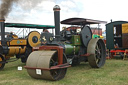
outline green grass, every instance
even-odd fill
[[[0,85],[128,85],[128,61],[118,60],[107,60],[105,66],[99,69],[94,69],[90,67],[88,63],[83,63],[77,66],[68,68],[67,74],[66,74],[65,78],[59,81],[52,81],[36,79],[30,77],[27,73],[26,69],[24,67],[22,71],[18,71],[17,68],[19,66],[23,66],[26,64],[21,63],[19,59],[18,61],[9,63],[6,64],[4,69],[1,71],[0,72]]]

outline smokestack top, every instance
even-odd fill
[[[61,10],[59,6],[60,5],[55,5],[53,8],[54,11],[60,11]]]
[[[4,22],[6,20],[4,19],[0,19],[0,22]]]

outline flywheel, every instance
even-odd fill
[[[55,51],[35,51],[33,52],[29,55],[29,56],[27,60],[26,66],[29,67],[38,68],[42,68],[49,69],[50,67],[58,65],[58,53]],[[41,79],[52,80],[59,80],[63,78],[64,78],[65,74],[66,74],[67,68],[62,68],[60,69],[45,70],[41,70],[40,74],[39,75],[36,71],[36,69],[27,69],[28,74],[32,77],[35,78]],[[63,63],[67,63],[67,60],[65,55],[63,55]]]
[[[1,71],[4,67],[5,65],[6,64],[1,62],[4,62],[5,58],[1,55],[0,56],[0,69]]]
[[[92,38],[92,32],[90,27],[86,26],[84,26],[81,32],[81,36],[82,40],[84,46],[87,47],[88,43]]]
[[[28,36],[27,40],[28,44],[32,47],[34,47],[40,44],[40,33],[36,31],[33,31],[29,33]]]
[[[105,64],[106,56],[106,52],[105,45],[102,39],[91,39],[89,42],[87,49],[87,53],[91,54],[90,55],[89,57],[88,55],[88,61],[91,66],[91,67],[95,68],[99,68],[103,66]]]

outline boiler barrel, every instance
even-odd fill
[[[78,54],[79,50],[80,50],[80,46],[73,46],[70,44],[66,44],[65,47],[65,54],[68,55]]]
[[[8,55],[14,55],[21,54],[25,53],[26,47],[26,46],[22,48],[23,47],[17,46],[12,46],[8,47],[9,51],[8,49]]]

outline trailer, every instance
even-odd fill
[[[106,25],[106,46],[110,54],[110,58],[113,58],[117,56],[123,58],[124,57],[124,53],[128,54],[127,53],[126,51],[128,48],[128,22],[126,21],[113,21],[115,22],[111,22],[107,24]]]

